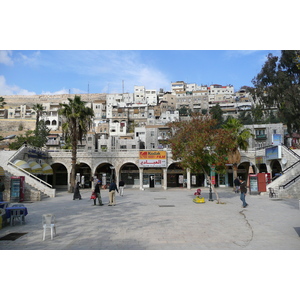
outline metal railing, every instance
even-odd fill
[[[294,183],[299,180],[300,176],[300,174],[298,175],[288,182],[286,184],[282,185],[279,186],[279,189],[283,188],[284,189],[285,189]]]
[[[26,174],[32,178],[49,187],[49,188],[53,188],[52,185],[51,185],[38,177],[27,171],[23,169],[9,161],[8,164],[14,167],[22,172]]]

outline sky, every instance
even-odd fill
[[[52,94],[111,93],[133,92],[134,85],[141,85],[148,89],[158,89],[162,88],[166,91],[171,91],[171,82],[180,81],[202,85],[220,84],[225,85],[233,85],[236,91],[244,85],[252,86],[251,80],[259,73],[269,53],[280,56],[280,50],[12,50],[0,50],[0,95],[29,95]]]

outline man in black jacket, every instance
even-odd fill
[[[247,192],[246,181],[243,181],[241,178],[240,183],[241,181],[240,187],[240,191],[241,193],[240,198],[243,203],[243,206],[244,208],[248,206],[248,204],[247,204],[245,199]]]
[[[114,206],[116,205],[115,200],[115,191],[119,192],[114,180],[113,179],[109,187],[109,201],[110,201],[108,205],[110,206]]]

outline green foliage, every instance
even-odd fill
[[[217,104],[211,108],[210,109],[210,113],[213,119],[215,119],[217,121],[216,126],[216,128],[220,128],[222,125],[224,121],[223,118],[223,112],[219,104]]]
[[[193,114],[189,121],[174,122],[169,124],[172,130],[172,135],[169,141],[172,151],[173,160],[180,160],[180,165],[184,168],[189,168],[194,172],[200,172],[204,171],[206,174],[209,170],[209,166],[214,165],[216,166],[216,170],[220,173],[225,171],[228,153],[234,149],[235,143],[230,130],[220,128],[216,128],[217,120],[212,119],[210,115]]]
[[[41,148],[42,147],[46,144],[47,140],[47,136],[49,135],[50,129],[48,129],[43,120],[40,120],[37,129],[33,131],[34,130],[29,130],[25,132],[25,136],[21,135],[17,136],[15,141],[11,143],[10,142],[9,148],[12,150],[16,150],[18,149],[25,143],[32,146]]]
[[[73,192],[75,185],[75,168],[77,156],[77,150],[78,140],[81,144],[83,138],[87,133],[91,126],[92,122],[92,118],[94,117],[94,113],[92,109],[85,106],[86,102],[82,101],[80,96],[75,95],[74,99],[68,98],[69,104],[60,104],[61,108],[58,113],[64,118],[64,122],[62,125],[63,132],[66,143],[66,148],[71,146],[72,152],[71,164],[72,164],[70,184],[70,192]]]
[[[1,108],[5,107],[3,106],[7,104],[4,100],[4,98],[2,97],[0,97],[0,108]]]
[[[191,110],[188,106],[184,106],[180,108],[179,111],[179,115],[182,116],[187,116],[191,115],[192,111]]]
[[[273,107],[278,108],[278,118],[287,124],[288,130],[290,133],[300,131],[300,71],[297,65],[297,59],[300,54],[300,50],[282,50],[280,58],[271,54],[268,55],[267,59],[260,72],[252,81],[254,85],[256,95],[266,109]],[[275,116],[269,116],[273,118]]]
[[[23,131],[24,127],[23,123],[21,121],[18,126],[18,131]]]
[[[35,106],[34,104],[32,108],[36,113],[36,129],[37,129],[39,124],[40,118],[44,110],[44,108],[42,104],[35,104]]]

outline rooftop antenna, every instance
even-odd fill
[[[124,95],[124,80],[122,80],[122,92]]]

